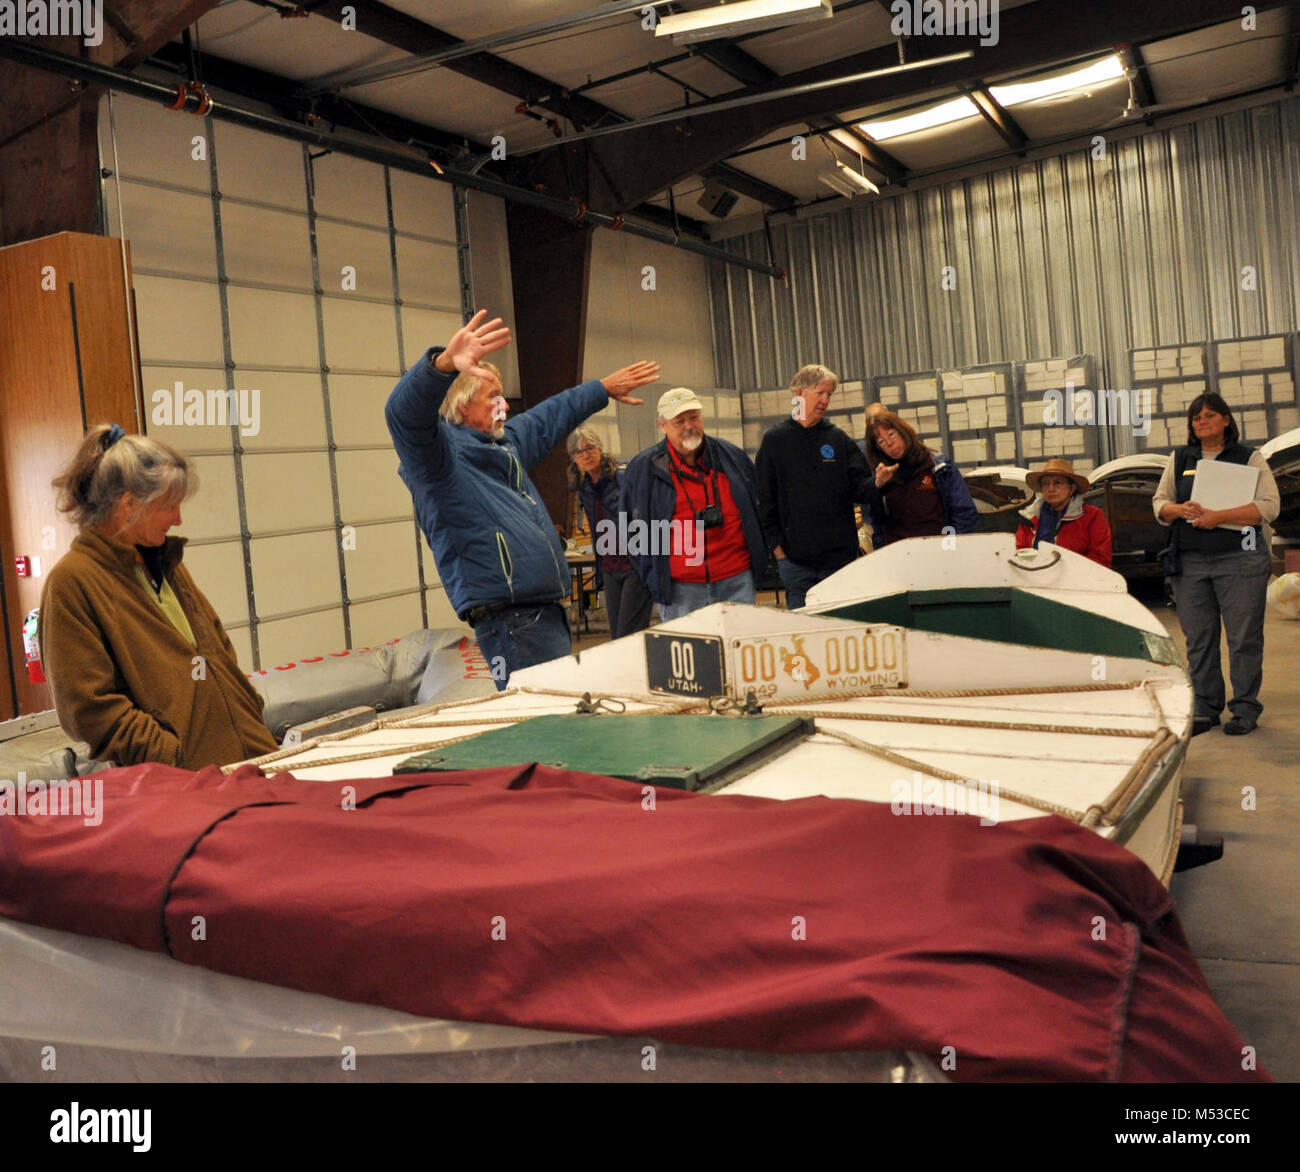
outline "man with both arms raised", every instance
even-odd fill
[[[581,423],[615,399],[632,406],[643,403],[630,392],[659,379],[659,364],[643,361],[554,395],[509,422],[498,369],[483,359],[510,343],[509,330],[481,310],[442,347],[433,347],[404,375],[388,400],[384,414],[400,460],[399,474],[412,493],[419,523],[433,551],[440,578],[459,617],[471,625],[499,689],[505,688],[509,672],[571,654],[571,638],[562,599],[569,597],[570,581],[563,544],[527,473]]]

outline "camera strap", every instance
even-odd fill
[[[704,485],[704,502],[706,509],[710,503],[710,485],[712,485],[713,504],[721,512],[721,499],[716,467],[710,459],[705,475],[697,474],[681,461],[672,444],[668,442],[667,446],[671,469],[685,494],[689,510],[694,515],[698,515],[688,484],[691,480]],[[705,582],[711,581],[707,562],[708,552],[708,529],[704,528],[703,533],[705,560]],[[700,447],[701,456],[705,457],[709,454],[707,448],[708,441],[706,436]]]

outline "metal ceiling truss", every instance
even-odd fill
[[[250,100],[263,102],[293,120],[307,122],[314,118],[324,123],[378,136],[395,143],[426,149],[448,162],[470,154],[487,156],[490,146],[367,105],[326,94],[314,99],[303,99],[296,82],[278,75],[204,52],[194,54],[194,75],[185,47],[172,42],[161,47],[151,59],[153,63]]]
[[[469,45],[482,45],[494,39],[467,43],[374,0],[355,0],[357,23],[370,36],[416,54],[412,60],[438,58],[443,66],[520,99],[524,105],[547,111],[570,122],[579,132],[588,128],[629,122],[626,116],[601,103],[477,48],[470,50]],[[535,162],[512,173],[515,182],[564,189],[566,194],[600,207],[601,201],[590,185],[590,169],[596,170],[613,197],[613,211],[634,209],[644,215],[643,200],[624,201],[620,177],[593,153],[586,186],[573,191],[571,173],[562,167]],[[729,167],[707,168],[701,173],[771,208],[790,208],[799,202],[791,193]],[[326,0],[312,11],[336,21],[342,19],[343,0]],[[331,82],[321,79],[303,89],[303,96],[330,90],[345,77]],[[612,5],[606,7],[628,11],[647,6]],[[700,222],[690,219],[689,224],[700,230]],[[394,67],[409,63],[393,62]],[[557,22],[545,22],[557,28]]]
[[[46,50],[31,42],[0,37],[0,57],[29,67],[156,102],[181,114],[208,114],[217,119],[455,185],[479,190],[515,203],[544,211],[571,224],[610,228],[691,251],[721,262],[778,277],[784,275],[778,267],[752,261],[671,230],[590,209],[579,202],[524,189],[490,178],[448,168],[439,172],[425,159],[391,146],[345,138],[317,128],[213,99],[200,83],[185,84],[157,81],[89,60]]]
[[[907,81],[890,75],[719,112],[694,114],[691,119],[645,126],[607,138],[603,151],[613,174],[641,174],[643,184],[626,192],[627,200],[641,200],[721,160],[778,126],[834,115],[835,111],[896,102],[940,88],[983,84],[986,77],[1039,70],[1060,64],[1063,46],[1071,57],[1084,57],[1112,51],[1116,40],[1138,44],[1240,19],[1241,7],[1237,0],[1152,0],[1137,6],[1126,0],[1040,0],[999,13],[999,39],[996,45],[980,45],[978,37],[916,36],[906,42],[906,55],[913,61],[971,48],[973,57],[924,71]],[[832,76],[843,76],[897,65],[899,46],[893,43],[785,76],[767,87],[789,89]],[[760,86],[726,97],[751,95]],[[1260,10],[1280,7],[1265,0]]]
[[[1008,111],[997,102],[986,86],[982,84],[966,85],[958,87],[973,103],[984,118],[1006,143],[1015,150],[1024,149],[1029,143],[1028,137]]]

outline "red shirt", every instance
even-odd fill
[[[670,553],[670,576],[675,581],[702,583],[721,581],[750,569],[751,563],[740,514],[731,492],[727,476],[720,471],[708,470],[700,460],[693,469],[684,465],[670,443],[668,449],[676,492],[674,514],[675,530],[686,533],[684,526],[691,526],[686,539],[673,539]],[[720,504],[723,520],[722,526],[697,531],[703,537],[703,558],[697,544],[696,513],[713,503]]]
[[[1109,569],[1112,565],[1112,537],[1105,514],[1095,506],[1084,504],[1082,512],[1078,516],[1061,520],[1054,544],[1084,555]],[[1035,516],[1032,524],[1022,520],[1016,534],[1017,549],[1032,546],[1039,518]]]

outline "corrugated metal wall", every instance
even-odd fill
[[[823,361],[848,381],[897,372],[1085,353],[1096,355],[1102,387],[1127,387],[1130,348],[1295,331],[1300,324],[1300,99],[1293,98],[1106,145],[1105,159],[1080,151],[771,228],[776,261],[789,272],[788,284],[710,261],[717,386],[747,390],[780,388],[803,362]],[[769,256],[762,232],[726,241],[726,248],[758,260]],[[1242,288],[1246,265],[1256,270],[1256,290]],[[944,266],[955,270],[956,289],[943,289]]]

